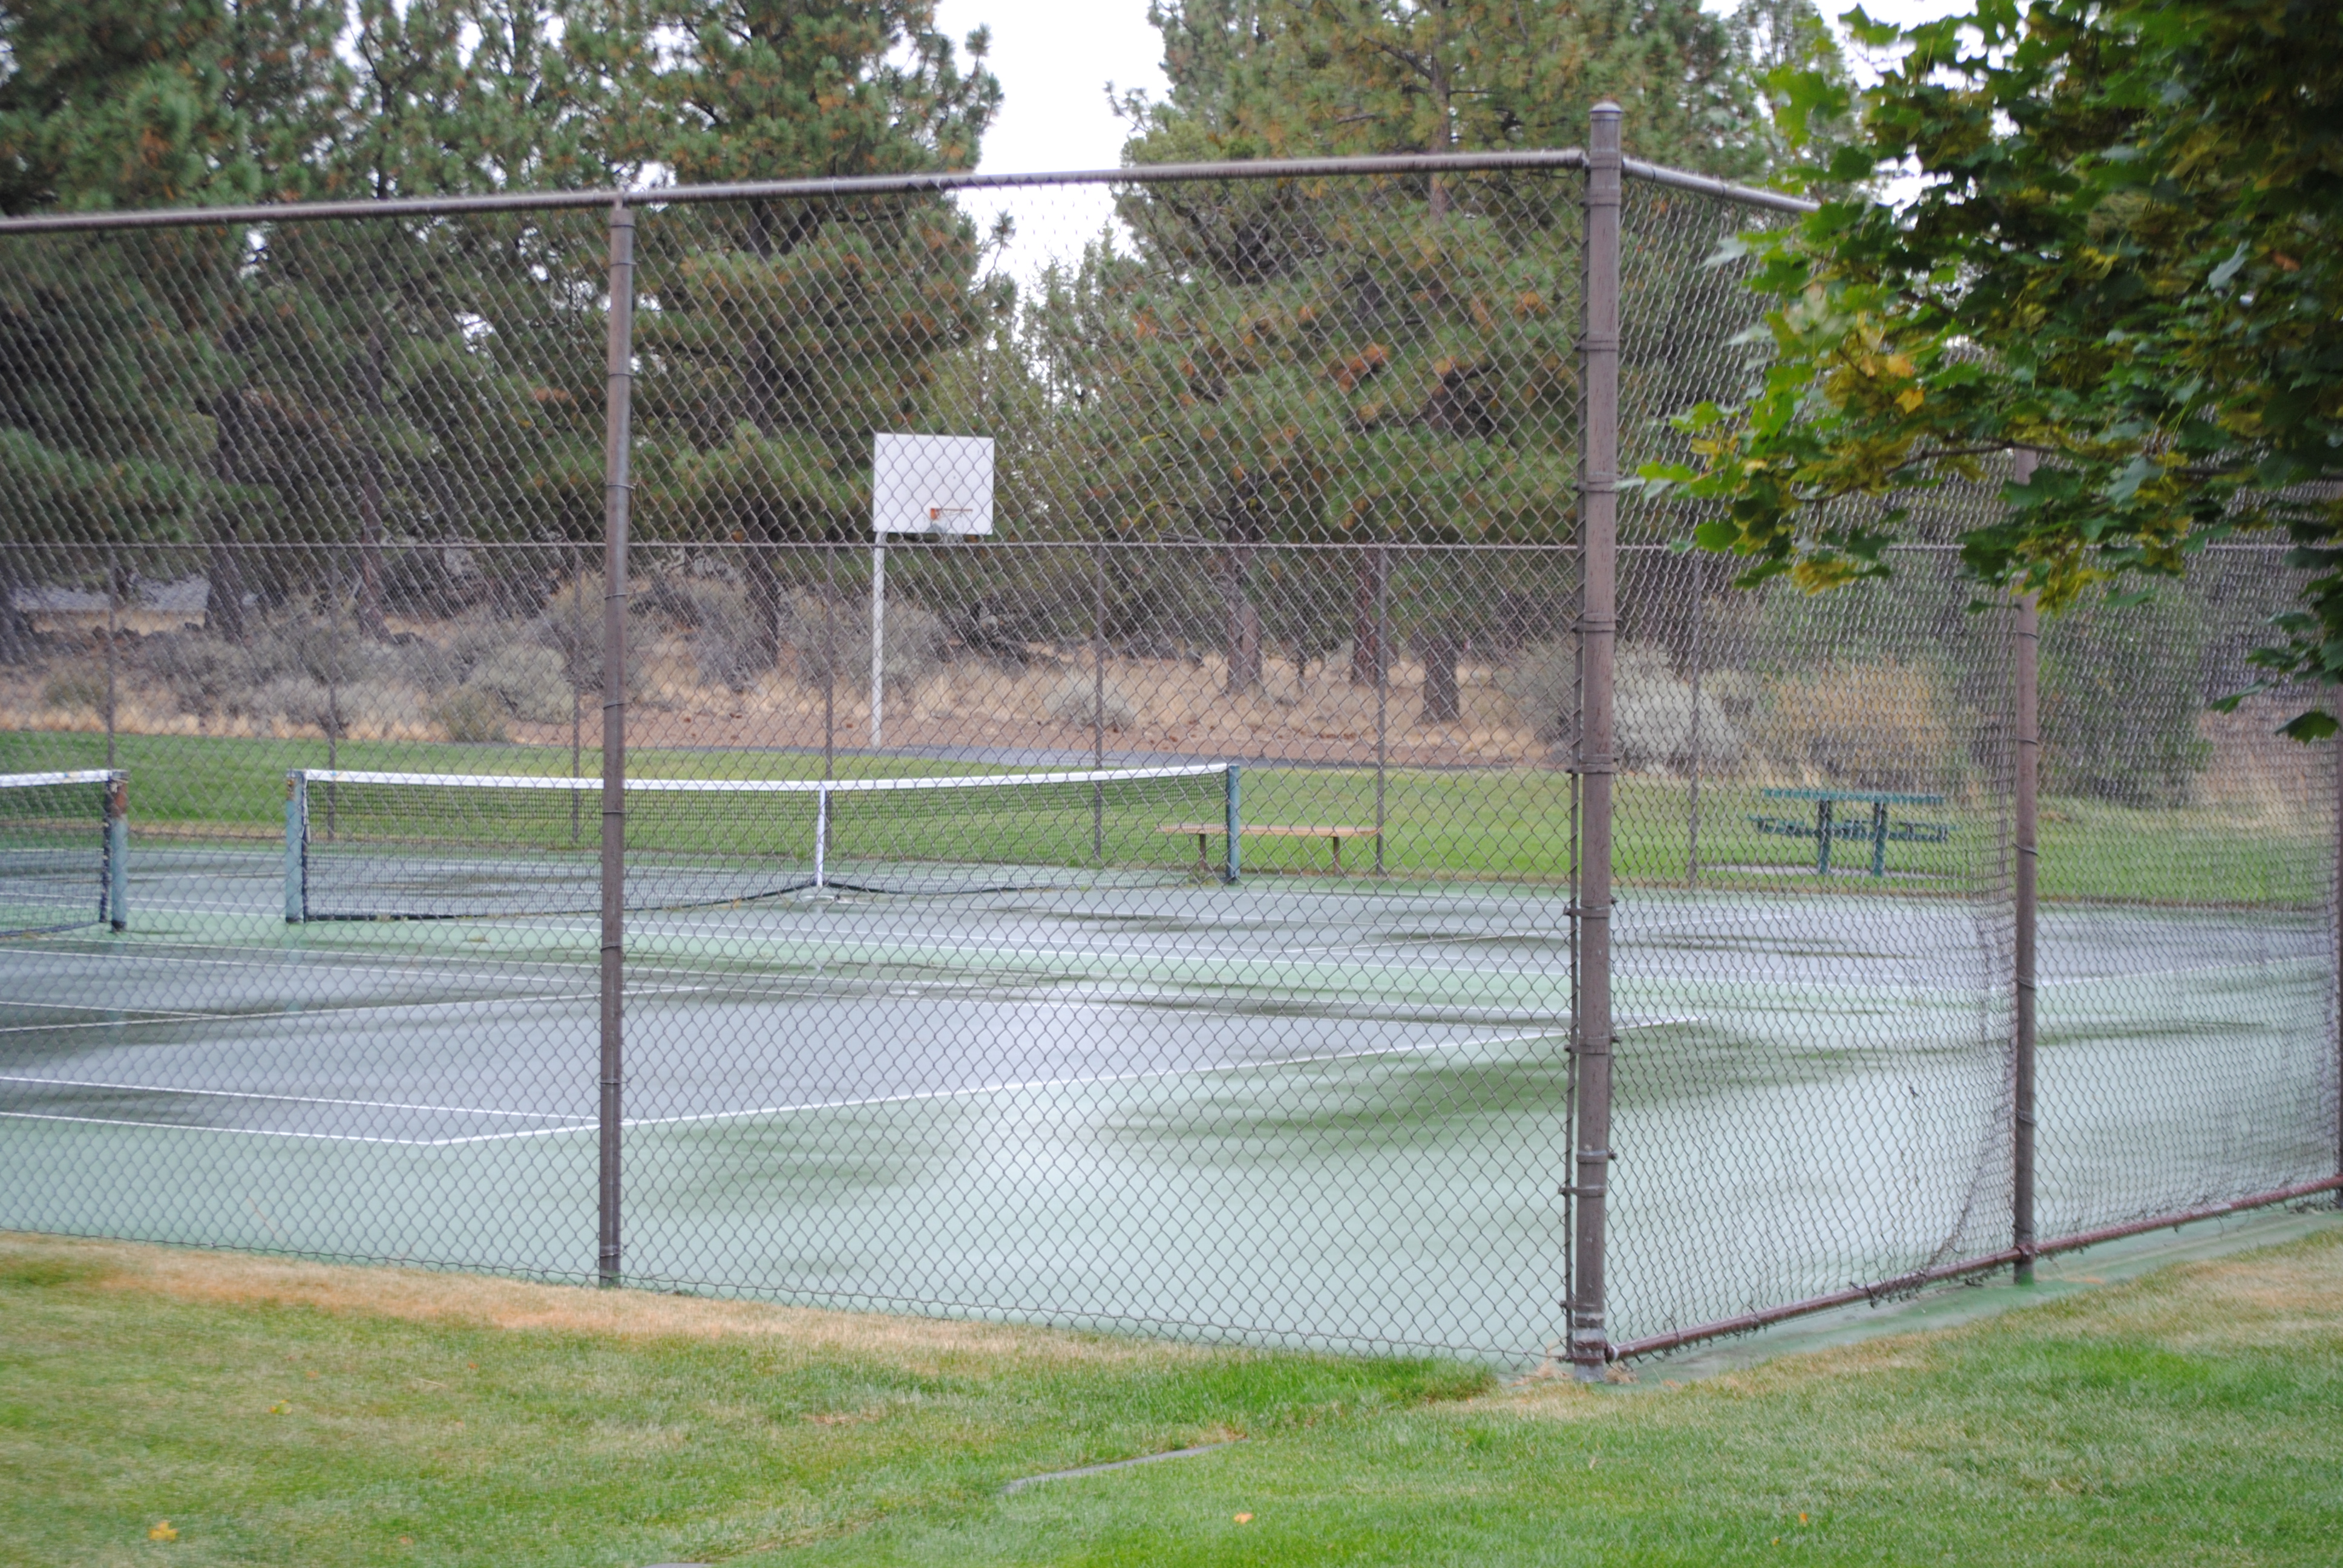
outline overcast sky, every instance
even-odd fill
[[[981,168],[995,173],[1118,166],[1126,129],[1109,111],[1105,84],[1162,92],[1160,35],[1146,22],[1146,0],[939,0],[938,23],[957,41],[980,25],[990,25],[993,37],[991,65],[1004,85],[1002,114],[983,143]],[[1868,0],[1865,8],[1875,18],[1908,24],[1967,7],[1958,0]],[[1842,0],[1823,0],[1826,16],[1843,10]],[[1729,11],[1731,0],[1704,0],[1711,10]]]

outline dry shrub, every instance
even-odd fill
[[[1933,674],[1922,668],[1886,660],[1864,664],[1840,663],[1770,681],[1760,719],[1760,745],[1777,766],[1793,774],[1850,788],[1914,790],[1941,788],[1958,759],[1956,738],[1944,715],[1944,701]]]
[[[533,723],[561,723],[572,718],[574,698],[558,652],[540,645],[512,642],[496,649],[473,668],[467,684],[494,693],[516,719]]]
[[[447,693],[433,709],[433,718],[452,742],[499,744],[510,740],[509,710],[498,694],[478,686],[464,685]]]
[[[1703,689],[1696,703],[1691,684],[1675,674],[1665,648],[1652,644],[1624,644],[1615,651],[1614,719],[1620,765],[1637,771],[1686,770],[1697,760],[1702,767],[1732,766],[1744,750],[1743,733],[1715,694]],[[1496,678],[1538,739],[1550,747],[1568,747],[1575,740],[1577,664],[1572,643],[1550,640],[1523,647]]]
[[[106,698],[106,679],[103,667],[75,662],[53,672],[42,687],[41,700],[44,707],[63,710],[84,709],[94,711],[102,710]]]
[[[808,685],[820,686],[829,679],[857,686],[869,680],[870,630],[868,603],[851,600],[825,601],[814,595],[799,595],[782,608],[780,639],[793,650],[798,677]],[[948,637],[942,618],[915,605],[891,601],[885,607],[883,674],[889,690],[911,688],[932,674],[941,663]]]
[[[1056,722],[1087,728],[1096,723],[1107,729],[1119,731],[1134,728],[1138,722],[1137,706],[1116,686],[1108,682],[1102,689],[1092,673],[1071,673],[1059,682],[1043,701],[1044,715]]]

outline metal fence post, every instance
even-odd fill
[[[2036,1242],[2036,1102],[2038,711],[2038,608],[2036,595],[2017,595],[2013,613],[2015,732],[2014,825],[2015,850],[2013,1188],[2012,1245],[2021,1254],[2013,1270],[2016,1283],[2032,1284],[2034,1273],[2030,1250]],[[2013,455],[2012,483],[2029,484],[2035,467],[2035,454],[2020,449]]]
[[[601,1285],[617,1285],[621,1278],[621,1202],[620,1161],[622,1137],[626,769],[625,737],[628,528],[630,516],[630,471],[634,214],[621,200],[610,209],[605,453],[605,572],[601,804],[598,1232],[598,1274]]]
[[[1579,757],[1582,846],[1577,920],[1579,1002],[1574,1045],[1577,1059],[1577,1122],[1571,1196],[1574,1201],[1573,1298],[1568,1304],[1568,1358],[1577,1377],[1593,1382],[1604,1377],[1607,1357],[1605,1250],[1614,1035],[1610,984],[1614,648],[1616,628],[1616,507],[1620,286],[1621,108],[1606,98],[1592,110],[1585,195],[1584,323],[1580,340],[1583,366],[1584,426],[1580,480],[1583,594],[1580,622],[1584,689]]]
[[[1390,636],[1388,620],[1389,557],[1387,543],[1379,542],[1373,546],[1374,587],[1373,669],[1375,684],[1376,726],[1374,872],[1379,877],[1386,874],[1385,832],[1387,826],[1388,719]]]

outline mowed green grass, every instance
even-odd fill
[[[2087,801],[2048,800],[2042,810],[2040,885],[2046,900],[2315,909],[2325,899],[2332,839],[2304,814],[2274,818],[2220,809],[2135,809]],[[1571,779],[1551,769],[1473,771],[1393,770],[1385,780],[1383,867],[1396,875],[1566,883],[1570,876]],[[327,764],[322,740],[123,736],[118,758],[133,775],[133,822],[150,830],[224,833],[264,839],[282,833],[285,771]],[[1811,819],[1811,804],[1767,800],[1755,785],[1704,780],[1698,794],[1698,884],[1710,889],[1796,893],[1815,890],[1814,840],[1760,833],[1752,818]],[[1897,808],[1896,819],[1947,823],[1953,833],[1945,844],[1890,843],[1884,880],[1840,874],[1826,884],[1834,893],[1964,894],[2003,876],[1999,822],[1990,813],[1955,800],[1943,807]],[[1688,886],[1694,849],[1693,790],[1686,780],[1626,774],[1617,781],[1616,875],[1630,886]],[[1260,766],[1243,770],[1243,815],[1249,822],[1369,826],[1378,819],[1372,771]],[[347,741],[337,749],[342,768],[389,771],[568,775],[571,758],[563,748]],[[809,754],[639,749],[629,759],[637,777],[817,778],[821,759]],[[1184,851],[1155,831],[1166,820],[1213,807],[1209,780],[1188,788],[1194,799],[1109,809],[1109,843],[1121,861],[1176,863]],[[0,732],[0,772],[103,765],[103,738],[79,733]],[[1090,810],[1078,800],[1064,816],[1015,823],[1021,856],[1051,863],[1087,864],[1092,849]],[[1330,875],[1332,852],[1324,840],[1249,838],[1242,859],[1258,872]],[[886,852],[950,859],[966,854],[966,822],[948,817],[912,833],[890,829]],[[870,764],[849,755],[846,770],[915,776],[1015,770],[897,758]],[[1868,869],[1868,843],[1839,840],[1833,856],[1841,871]],[[699,849],[701,830],[677,829],[646,847]],[[1373,869],[1373,843],[1356,839],[1343,846],[1347,870]],[[580,771],[598,774],[598,753],[586,751]]]
[[[2343,1231],[2177,1269],[1948,1331],[1885,1338],[1679,1387],[1654,1363],[1634,1388],[1586,1389],[1559,1379],[1507,1386],[1458,1365],[1191,1349],[1142,1342],[20,1237],[0,1241],[0,1563],[33,1564],[852,1564],[2332,1563],[2343,1521]],[[1242,1444],[1190,1459],[1002,1493],[1020,1476],[1239,1437]]]

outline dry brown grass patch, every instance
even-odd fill
[[[498,1329],[637,1339],[752,1340],[804,1355],[871,1357],[914,1369],[996,1362],[1003,1371],[1040,1364],[1138,1365],[1198,1355],[1192,1347],[1012,1325],[838,1312],[768,1303],[550,1284],[475,1274],[319,1263],[231,1252],[183,1250],[144,1244],[0,1234],[0,1268],[52,1261],[78,1270],[88,1285],[204,1304],[297,1306],[338,1314]]]

